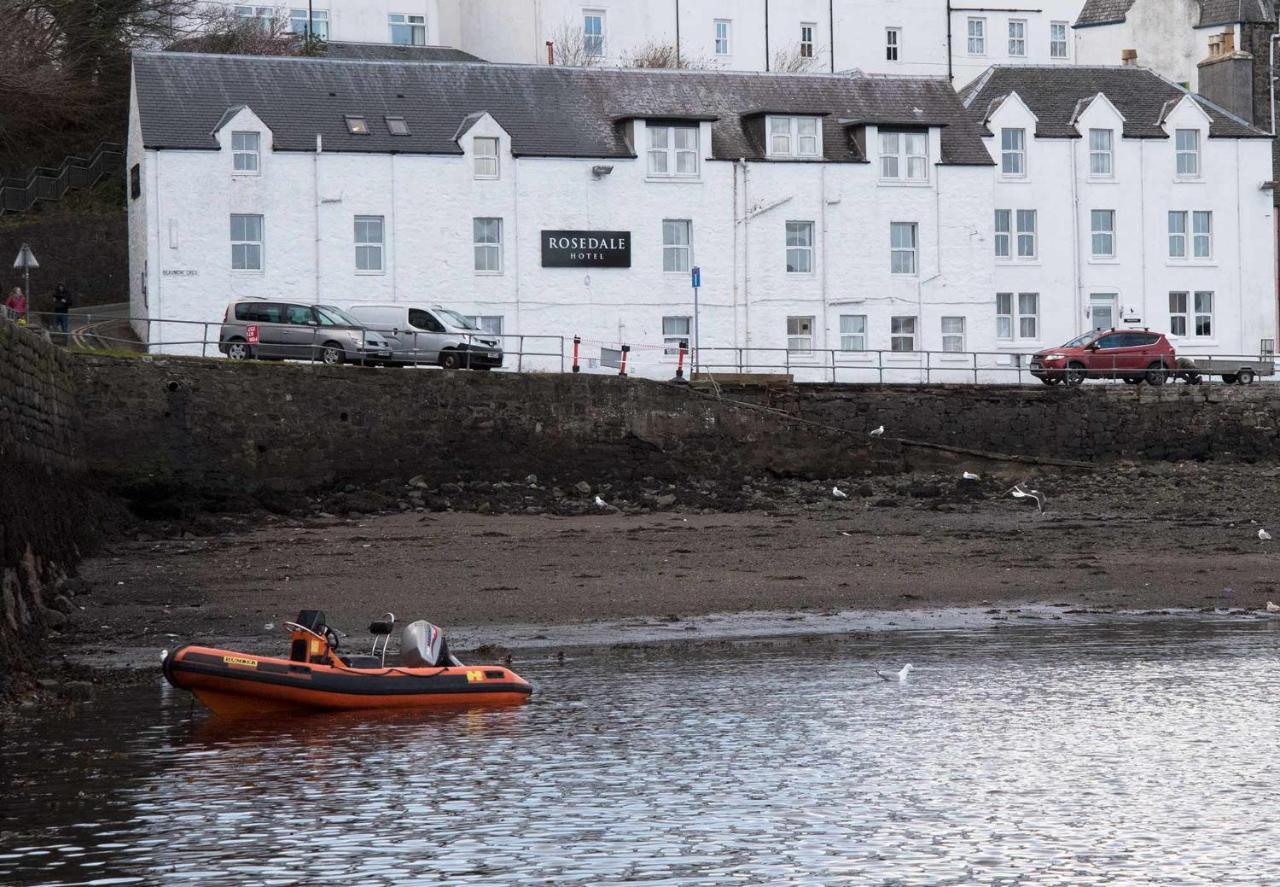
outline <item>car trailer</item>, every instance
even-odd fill
[[[1177,358],[1177,369],[1174,374],[1174,378],[1179,378],[1188,384],[1199,384],[1205,376],[1219,376],[1224,383],[1252,384],[1258,377],[1275,375],[1274,355],[1262,355],[1256,358],[1250,357],[1230,357],[1194,359],[1183,357]]]

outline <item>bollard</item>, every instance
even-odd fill
[[[622,345],[620,349],[621,355],[619,366],[619,377],[626,377],[626,371],[627,357],[630,350],[630,345]]]
[[[572,373],[580,373],[579,354],[580,343],[581,341],[580,336],[576,335],[573,338],[572,367]]]
[[[683,339],[679,341],[678,350],[678,358],[674,381],[678,383],[685,383],[683,366],[688,345],[687,340]]]

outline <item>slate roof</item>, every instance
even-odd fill
[[[1123,136],[1129,138],[1167,138],[1160,123],[1171,107],[1188,94],[1211,116],[1210,136],[1221,138],[1269,138],[1269,134],[1195,94],[1189,93],[1146,68],[1134,66],[1105,67],[1089,66],[995,66],[961,91],[961,97],[973,120],[985,128],[985,120],[996,103],[1015,92],[1038,119],[1035,136],[1045,138],[1072,138],[1080,136],[1072,121],[1080,103],[1102,92],[1124,117]]]
[[[1207,27],[1238,23],[1268,23],[1277,21],[1273,0],[1197,0],[1200,7],[1199,23],[1196,27]],[[1127,14],[1137,0],[1086,0],[1074,25],[1078,28],[1125,22]],[[1169,0],[1147,0],[1147,2],[1165,3]]]
[[[710,71],[668,71],[491,64],[355,61],[327,58],[240,56],[159,52],[134,54],[135,81],[144,144],[154,148],[215,149],[212,131],[230,106],[248,105],[271,130],[276,150],[313,151],[318,132],[326,151],[458,154],[455,136],[468,115],[487,111],[509,132],[516,155],[597,158],[632,158],[620,121],[629,117],[712,117],[712,156],[721,159],[762,159],[765,153],[762,110],[825,111],[822,123],[826,159],[855,163],[864,160],[850,130],[839,120],[942,123],[942,164],[990,165],[980,130],[943,78],[768,74]],[[411,135],[390,137],[381,118],[386,114],[405,117]],[[350,135],[343,118],[346,114],[363,114],[369,121],[369,135]]]
[[[1198,27],[1206,27],[1238,23],[1274,23],[1276,19],[1276,11],[1271,0],[1200,0],[1201,12]]]
[[[323,56],[327,58],[387,61],[439,62],[466,62],[479,63],[485,60],[469,53],[449,46],[417,46],[375,43],[345,42],[331,41],[323,44]]]
[[[1136,0],[1086,0],[1075,22],[1076,28],[1118,23],[1125,21],[1126,15]]]

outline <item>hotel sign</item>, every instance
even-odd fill
[[[541,234],[542,240],[542,268],[580,268],[584,267],[631,268],[631,231],[620,231],[543,230]]]

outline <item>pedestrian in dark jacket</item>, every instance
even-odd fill
[[[72,295],[64,283],[59,283],[55,289],[53,298],[56,327],[65,335],[69,333],[69,311],[73,304]]]

